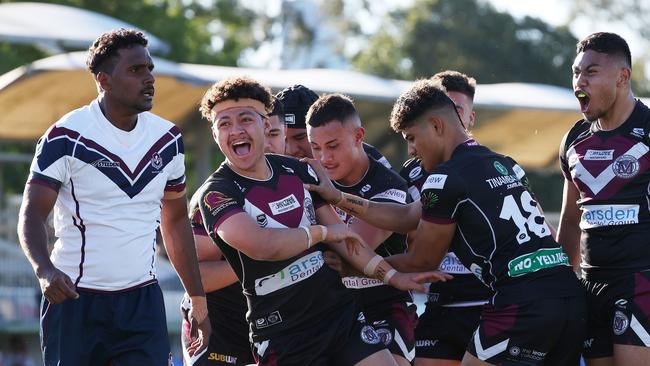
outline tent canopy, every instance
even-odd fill
[[[111,17],[90,11],[60,4],[29,3],[8,3],[0,4],[0,40],[16,43],[36,44],[51,51],[59,51],[63,48],[82,49],[87,49],[98,36],[108,31],[119,28],[138,28],[132,25]],[[143,31],[147,36],[151,53],[167,54],[170,48],[167,44],[158,38]]]

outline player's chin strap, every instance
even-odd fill
[[[199,325],[208,317],[207,301],[205,296],[190,296],[191,304],[191,308],[188,314],[188,316],[190,323],[194,318]]]

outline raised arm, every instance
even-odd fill
[[[580,244],[581,230],[579,226],[581,214],[576,202],[579,198],[579,193],[574,183],[565,178],[564,184],[562,206],[556,240],[561,244],[565,252],[568,256],[574,271],[577,271],[580,263]]]

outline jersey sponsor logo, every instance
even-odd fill
[[[223,362],[223,363],[232,364],[237,364],[237,357],[229,355],[212,352],[208,354],[208,361]]]
[[[255,324],[256,329],[261,329],[269,327],[278,324],[282,322],[282,318],[278,310],[273,312],[263,317],[255,319],[254,325]]]
[[[152,154],[151,161],[151,166],[157,171],[161,170],[163,166],[163,160],[159,153],[157,152],[156,152]]]
[[[386,346],[390,345],[393,339],[392,334],[390,330],[385,328],[380,328],[375,330],[380,339],[380,342]]]
[[[598,227],[633,224],[637,224],[639,221],[639,205],[585,205],[580,209],[583,211],[579,227],[584,230]]]
[[[588,149],[584,156],[584,160],[599,161],[604,161],[613,160],[614,149],[608,150],[596,150]]]
[[[509,355],[514,358],[520,360],[527,359],[538,362],[544,360],[548,352],[543,352],[538,350],[532,349],[516,346],[511,346],[508,350]]]
[[[615,175],[620,178],[627,179],[633,178],[639,171],[640,166],[639,162],[637,158],[631,155],[622,155],[617,158],[612,165],[613,170]]]
[[[120,166],[120,162],[109,161],[104,159],[99,159],[92,162],[91,165],[97,168],[119,168]]]
[[[417,166],[409,172],[409,177],[411,180],[415,180],[419,178],[420,177],[422,172],[422,168],[419,166]]]
[[[496,170],[502,175],[506,176],[510,174],[509,173],[507,169],[503,164],[498,161],[494,161],[493,165]]]
[[[439,270],[447,273],[454,274],[469,274],[471,273],[460,261],[456,255],[452,252],[448,252],[443,259],[439,267]]]
[[[363,342],[364,342],[368,344],[378,344],[382,341],[381,340],[375,329],[371,326],[365,325],[367,326],[363,326],[360,332],[360,336]]]
[[[628,318],[626,314],[619,310],[616,310],[615,313],[613,321],[613,331],[615,335],[620,335],[624,333],[628,328],[630,324],[629,318]]]
[[[385,191],[377,194],[372,197],[371,199],[385,199],[393,201],[400,203],[406,203],[406,197],[407,195],[405,191],[397,189],[389,189]]]
[[[268,219],[266,215],[267,214],[261,214],[256,216],[256,220],[257,224],[261,227],[266,227],[268,224]]]
[[[315,251],[300,258],[290,264],[278,272],[255,280],[255,293],[260,296],[265,295],[300,282],[310,277],[320,269],[325,262],[321,251]]]
[[[217,214],[226,208],[232,205],[236,204],[236,201],[232,198],[226,196],[222,193],[217,191],[210,191],[203,196],[203,201],[205,205],[210,211],[213,216]]]
[[[508,264],[508,275],[511,277],[517,277],[529,273],[535,272],[543,269],[555,267],[563,265],[569,266],[568,258],[561,248],[543,248],[531,253],[525,254],[512,259]]]
[[[284,114],[284,123],[288,125],[292,125],[295,124],[295,115],[293,114]]]
[[[430,347],[434,347],[438,342],[438,340],[428,339],[424,340],[417,340],[416,342],[416,346],[417,348]]]
[[[431,174],[426,180],[422,187],[422,191],[426,190],[427,189],[443,189],[448,175],[442,174]]]
[[[369,184],[364,185],[361,189],[360,192],[362,195],[367,192],[371,189],[371,185]]]
[[[521,180],[525,175],[525,171],[517,164],[516,163],[513,167],[513,172],[514,172],[516,177]]]
[[[375,287],[384,285],[383,281],[377,279],[362,277],[349,276],[351,277],[346,277],[342,278],[342,282],[346,288],[353,289],[358,289]]]
[[[641,138],[643,138],[644,134],[644,132],[643,128],[633,128],[631,135]]]
[[[500,187],[507,184],[507,189],[509,189],[523,185],[516,175],[504,175],[500,176],[486,179],[485,181],[490,187],[492,189]]]
[[[274,215],[278,215],[295,209],[301,207],[300,204],[294,194],[292,194],[279,200],[273,202],[269,202],[268,205]]]
[[[439,198],[437,194],[432,192],[424,192],[420,198],[420,200],[424,209],[431,209],[439,200]]]

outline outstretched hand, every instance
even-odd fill
[[[320,195],[325,201],[333,205],[341,201],[342,197],[342,193],[334,186],[326,172],[319,161],[315,159],[303,158],[299,161],[309,164],[318,177],[319,183],[318,185],[310,184],[304,184],[305,188]]]
[[[348,254],[355,255],[359,253],[359,247],[367,247],[362,238],[358,234],[353,231],[345,224],[334,224],[330,225],[327,225],[327,235],[323,241],[334,244],[343,241],[347,245]]]
[[[428,272],[404,273],[398,271],[390,280],[388,284],[396,288],[407,291],[414,291],[422,293],[426,293],[427,289],[424,284],[431,282],[444,282],[453,278],[450,274],[438,271],[432,271]]]

